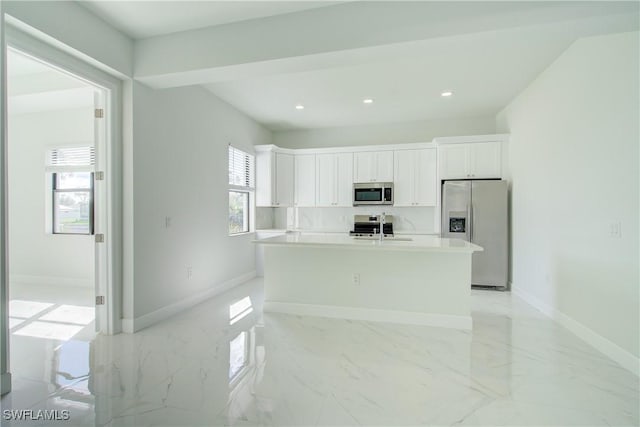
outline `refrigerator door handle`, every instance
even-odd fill
[[[469,206],[469,219],[470,225],[469,223],[470,233],[470,242],[474,242],[474,236],[475,220],[473,208],[473,204],[472,202]]]

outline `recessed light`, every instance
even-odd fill
[[[363,99],[363,103],[366,104],[371,104],[373,103],[373,99],[367,98],[368,99]]]
[[[450,97],[454,94],[453,93],[452,91],[445,91],[441,93],[441,96],[444,97]]]
[[[295,106],[295,109],[299,110],[303,110],[305,107],[303,105],[299,104]]]

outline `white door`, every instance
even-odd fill
[[[107,288],[108,278],[108,271],[106,262],[109,243],[106,236],[107,224],[106,182],[104,178],[104,172],[107,168],[106,161],[106,140],[105,93],[101,90],[94,90],[94,132],[95,166],[93,189],[93,201],[95,245],[95,256],[94,267],[95,281],[94,286],[96,299],[95,312],[95,326],[96,332],[106,331],[110,322],[106,303],[113,304]]]
[[[293,155],[281,153],[276,153],[276,206],[292,206],[293,202],[294,162]]]
[[[399,150],[394,153],[395,164],[394,171],[394,206],[413,206],[415,202],[414,194],[415,168],[415,156],[419,150]]]
[[[440,169],[440,179],[464,179],[468,177],[467,156],[468,144],[452,144],[448,145],[443,145],[439,147]]]
[[[353,206],[352,194],[353,188],[353,153],[342,153],[334,155],[337,159],[336,166],[337,164],[337,172],[335,175],[336,188],[337,193],[335,203],[336,201],[336,206],[347,207]]]
[[[315,193],[316,189],[316,162],[315,155],[311,154],[312,155],[295,155],[295,194],[294,205],[300,207],[313,207],[316,203],[316,197]]]
[[[469,172],[472,178],[501,178],[501,157],[500,142],[483,142],[481,143],[477,143],[469,144]]]
[[[317,191],[316,200],[316,206],[323,207],[334,206],[335,201],[336,181],[336,159],[334,154],[318,154],[316,157],[316,187]]]
[[[436,149],[422,149],[420,150],[415,150],[415,161],[414,202],[416,206],[437,206],[437,172],[436,167],[437,160]]]
[[[394,151],[381,151],[376,153],[376,159],[374,180],[377,182],[393,182],[394,176]]]
[[[358,183],[375,181],[376,157],[375,152],[359,152],[354,154],[354,182]]]

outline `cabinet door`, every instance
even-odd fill
[[[334,154],[318,154],[316,157],[316,206],[321,207],[334,206],[335,201],[336,183],[336,159]]]
[[[382,151],[375,153],[375,174],[373,178],[377,182],[393,182],[394,176],[394,151]]]
[[[420,150],[415,150],[415,169],[414,174],[415,178],[414,185],[414,202],[416,206],[437,206],[437,177],[436,168],[437,158],[436,149],[422,149]]]
[[[294,163],[295,169],[294,196],[294,206],[305,207],[311,207],[315,206],[316,200],[315,191],[316,193],[316,162],[315,155],[311,154],[312,155],[295,155],[295,159]]]
[[[373,182],[375,179],[375,171],[376,157],[374,152],[359,152],[354,154],[354,158],[353,177],[355,183],[368,182]]]
[[[440,179],[464,179],[468,178],[467,157],[468,144],[452,144],[448,145],[443,145],[438,148],[440,161]]]
[[[482,143],[477,143],[469,144],[469,173],[472,178],[501,178],[501,142],[484,142]]]
[[[395,165],[394,170],[394,206],[413,206],[415,202],[414,197],[415,166],[415,159],[416,153],[421,150],[400,150],[394,152]]]
[[[276,195],[275,206],[291,206],[293,202],[294,176],[294,162],[293,155],[280,153],[276,153]]]
[[[352,194],[353,188],[353,153],[341,153],[335,155],[337,168],[336,181],[337,196],[335,201],[336,206],[347,207],[353,207],[353,198]]]
[[[274,179],[275,153],[271,152],[256,152],[256,206],[273,206],[275,202],[274,197],[275,190],[274,187]]]

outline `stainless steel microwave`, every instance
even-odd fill
[[[353,206],[364,205],[393,205],[393,183],[353,183]]]

